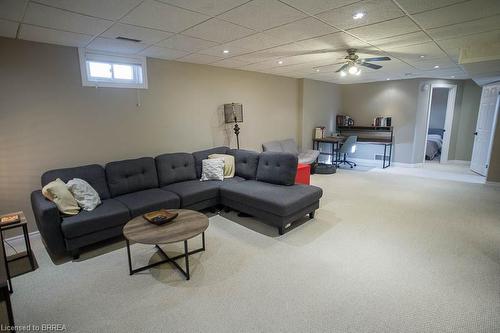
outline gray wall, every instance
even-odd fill
[[[289,137],[298,139],[299,88],[297,79],[200,65],[152,59],[148,59],[149,90],[82,87],[77,50],[74,48],[0,38],[0,111],[0,214],[23,209],[28,215],[31,230],[35,228],[28,196],[31,191],[40,188],[40,174],[49,169],[95,163],[103,164],[109,161],[142,156],[154,156],[164,152],[192,151],[218,145],[236,145],[231,125],[224,125],[221,106],[229,102],[238,102],[244,105],[244,123],[240,124],[241,130],[240,141],[243,148],[261,150],[261,142]]]
[[[340,85],[332,83],[318,81],[306,79],[301,79],[299,83],[301,87],[301,101],[299,107],[301,127],[301,136],[300,145],[305,149],[312,149],[312,144],[313,132],[315,127],[325,126],[327,135],[330,135],[335,129],[335,118],[339,111],[341,106],[341,92]]]
[[[447,104],[449,92],[449,88],[434,88],[432,94],[431,108],[430,115],[429,124],[429,128],[444,129],[445,122],[446,116]]]

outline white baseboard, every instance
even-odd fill
[[[487,185],[496,186],[494,187],[500,186],[500,182],[490,181],[486,181],[485,184]]]
[[[471,161],[461,160],[448,160],[447,163],[453,164],[466,165],[470,165]]]
[[[395,166],[399,167],[412,168],[418,168],[423,166],[423,163],[409,163],[393,162],[392,164]]]
[[[369,166],[378,167],[382,168],[382,165],[383,161],[379,160],[368,159],[352,158],[348,158],[348,160],[356,163],[357,164],[364,166]],[[420,167],[424,164],[422,163],[413,163],[415,164],[409,163],[395,162],[391,162],[391,166],[404,167],[411,168]]]

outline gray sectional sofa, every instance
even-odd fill
[[[292,222],[308,214],[313,218],[323,191],[315,186],[294,184],[297,162],[297,157],[291,154],[270,152],[258,153],[254,151],[230,149],[226,146],[191,153],[175,153],[107,163],[104,168],[99,165],[91,165],[47,171],[41,177],[42,186],[58,178],[66,182],[74,177],[86,180],[99,193],[102,204],[92,211],[82,211],[74,216],[62,216],[53,202],[44,198],[40,190],[34,191],[31,195],[32,208],[38,228],[50,253],[54,255],[63,255],[69,252],[76,258],[83,246],[121,235],[124,224],[134,217],[161,208],[181,208],[201,210],[221,204],[229,208],[249,214],[265,222],[278,228],[280,234],[284,233]],[[219,181],[200,181],[202,160],[214,153],[229,154],[235,156],[235,177]]]

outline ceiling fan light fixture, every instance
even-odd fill
[[[361,74],[361,70],[360,69],[354,74],[358,76]]]
[[[340,73],[341,77],[344,77],[348,74],[344,71],[341,71]]]
[[[353,15],[353,19],[356,20],[363,18],[366,15],[362,12],[357,12]]]
[[[354,66],[350,66],[348,70],[349,74],[354,75],[355,75],[359,72],[360,72],[359,68],[357,66],[353,65]]]

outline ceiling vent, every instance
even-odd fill
[[[125,41],[134,42],[138,43],[142,41],[141,40],[135,39],[119,36],[120,37],[116,37],[116,39]]]

